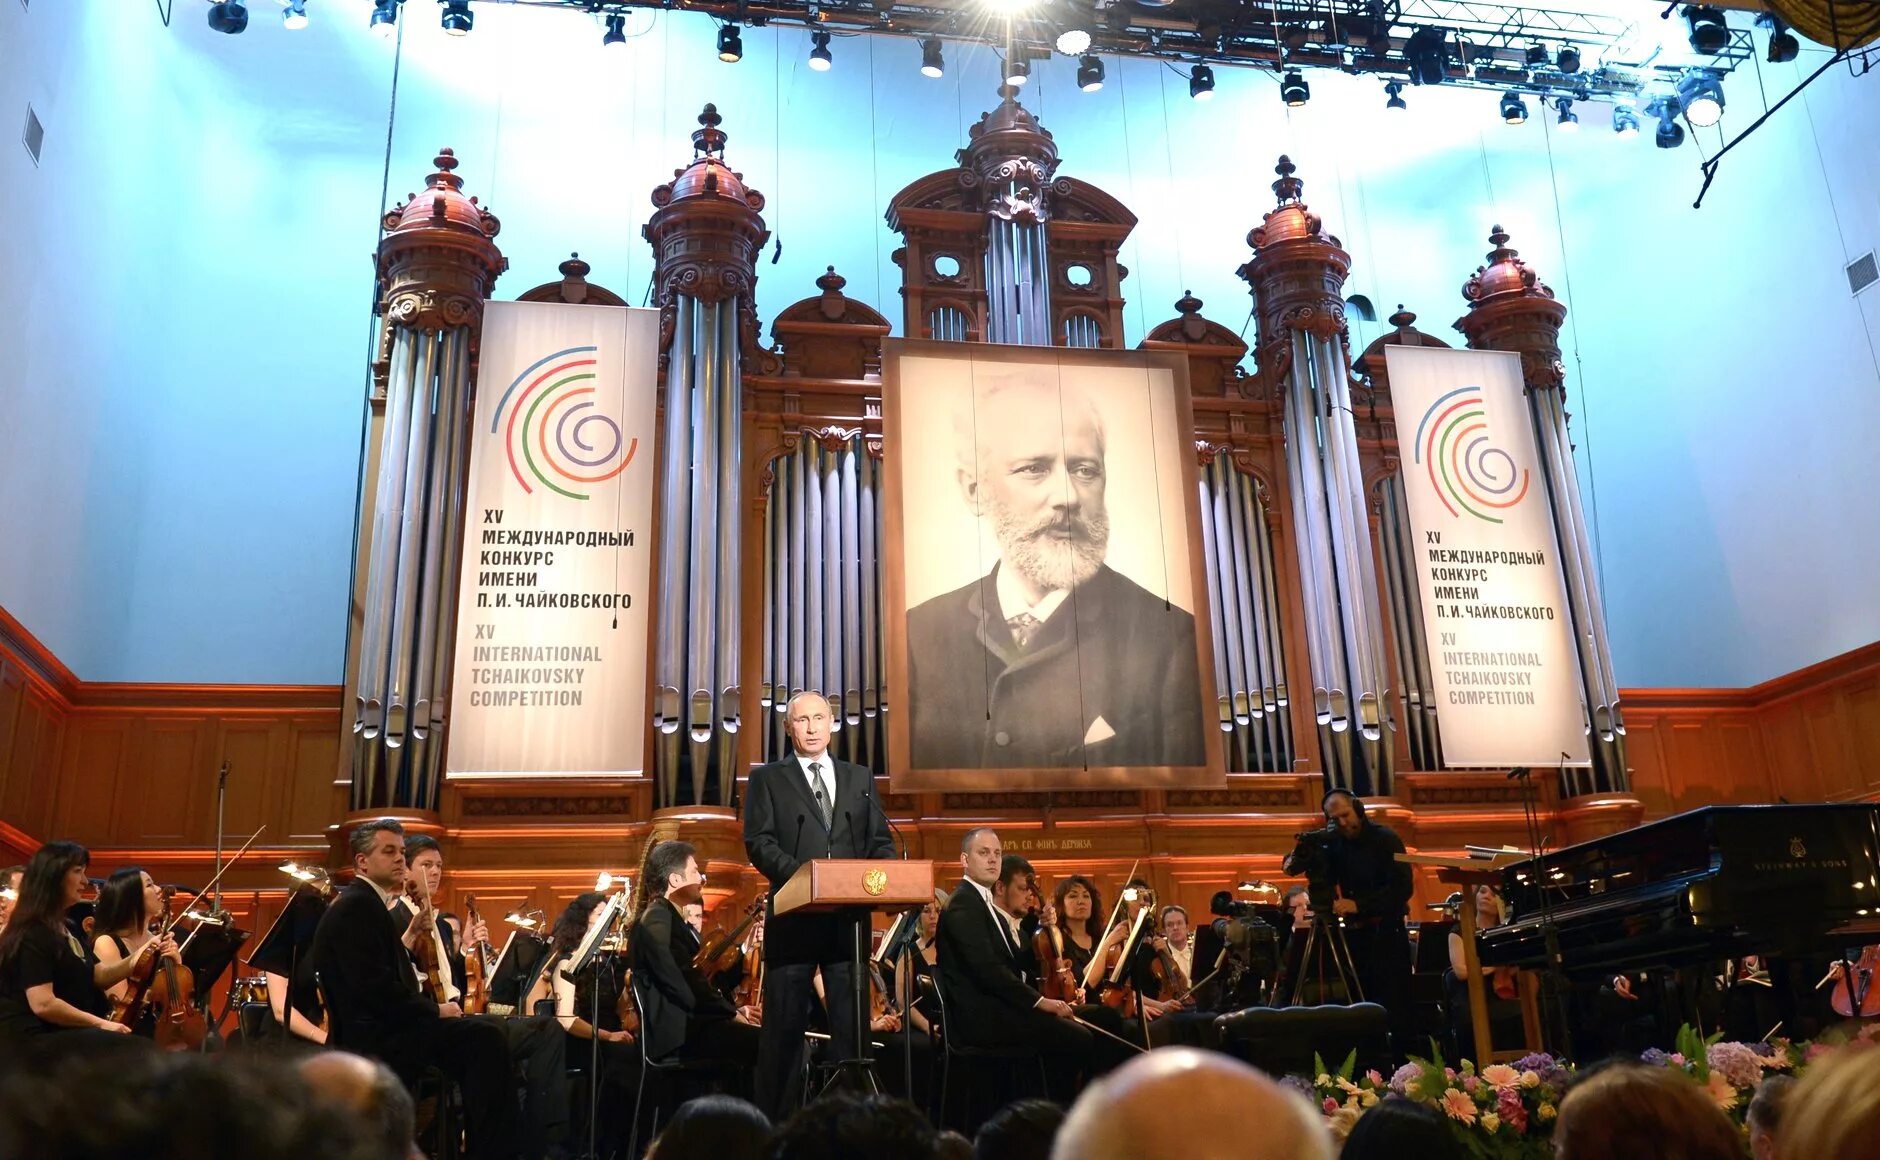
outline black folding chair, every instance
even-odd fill
[[[942,1047],[938,1106],[934,1113],[935,1122],[945,1127],[949,1104],[950,1076],[953,1059],[991,1061],[1006,1064],[1016,1075],[1018,1063],[1032,1062],[1037,1066],[1041,1093],[1049,1095],[1043,1056],[1038,1049],[1021,1045],[983,1046],[960,1042],[953,1022],[949,1021],[945,996],[937,975],[929,973],[915,976],[923,994],[933,999],[941,1032],[938,1039]],[[978,1126],[973,1120],[972,1089],[967,1090],[966,1124],[963,1130],[970,1136]]]
[[[708,1075],[729,1066],[731,1061],[722,1059],[670,1057],[655,1060],[648,1051],[644,1015],[646,1008],[645,993],[641,979],[636,975],[629,984],[635,1008],[642,1013],[640,1033],[633,1038],[639,1048],[641,1065],[636,1086],[630,1145],[637,1152],[642,1146],[640,1134],[640,1118],[648,1076],[656,1072],[669,1080],[686,1075]],[[656,1099],[648,1141],[658,1133],[660,1104]]]

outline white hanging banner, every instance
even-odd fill
[[[1587,718],[1550,508],[1517,354],[1388,345],[1385,351],[1430,666],[1445,765],[1513,767],[1588,764]]]
[[[485,310],[466,510],[449,738],[449,774],[460,777],[505,775],[632,776],[645,772],[650,562],[654,488],[658,311],[551,303],[491,302]]]

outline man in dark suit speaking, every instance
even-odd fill
[[[918,769],[1200,765],[1205,761],[1194,616],[1107,566],[1110,524],[1106,501],[1105,432],[1102,417],[1088,399],[1052,384],[994,377],[976,388],[973,406],[956,421],[957,480],[962,497],[976,515],[991,521],[1001,557],[986,575],[909,610],[907,622],[911,764]]]
[[[751,862],[769,881],[772,898],[805,861],[821,858],[891,858],[895,849],[866,768],[831,758],[827,752],[833,721],[829,703],[817,692],[799,692],[785,709],[794,756],[759,767],[751,773],[744,799],[744,844]],[[790,1087],[799,1077],[816,971],[822,969],[833,1046],[839,1058],[853,1058],[855,1039],[854,982],[850,955],[856,927],[867,914],[792,914],[776,917],[767,904],[764,944],[764,1010],[756,1087],[757,1103],[776,1120],[792,1104]]]

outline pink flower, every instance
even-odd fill
[[[1442,1110],[1451,1118],[1465,1124],[1474,1124],[1477,1114],[1475,1104],[1466,1093],[1458,1089],[1452,1088],[1445,1092],[1442,1101]]]
[[[1329,1115],[1337,1112],[1340,1106],[1338,1101],[1334,1098],[1330,1097],[1326,1097],[1323,1101],[1322,1106],[1324,1112]]]
[[[1738,1042],[1720,1042],[1707,1047],[1707,1061],[1712,1074],[1721,1073],[1733,1087],[1741,1089],[1754,1088],[1760,1081],[1763,1069],[1763,1061],[1745,1044]]]
[[[1383,1087],[1385,1082],[1383,1077],[1379,1071],[1372,1069],[1366,1072],[1364,1078],[1374,1087]]]
[[[1480,1087],[1481,1081],[1477,1076],[1471,1075],[1463,1076],[1463,1086],[1466,1091],[1472,1094],[1476,1093]]]
[[[1502,1121],[1506,1123],[1517,1133],[1525,1133],[1529,1116],[1517,1088],[1510,1087],[1499,1089],[1497,1101],[1497,1111]]]
[[[1513,1068],[1505,1064],[1493,1064],[1482,1070],[1481,1078],[1498,1090],[1513,1087],[1521,1081],[1521,1074]]]

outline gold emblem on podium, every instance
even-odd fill
[[[867,870],[864,874],[862,884],[864,892],[871,896],[880,896],[886,891],[888,877],[884,869],[875,868]]]

